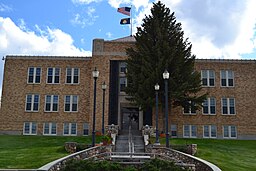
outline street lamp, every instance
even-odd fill
[[[158,124],[158,92],[160,88],[159,84],[158,83],[153,87],[155,87],[156,101],[155,113],[156,117],[155,115],[156,119],[155,117],[156,124],[155,122],[156,126],[156,136],[155,145],[160,145],[159,140]]]
[[[95,68],[92,72],[92,75],[94,79],[94,96],[93,111],[93,123],[92,138],[92,147],[96,146],[95,145],[95,121],[96,105],[96,81],[99,75],[99,72],[96,68],[95,66]]]
[[[165,117],[166,121],[165,125],[166,131],[165,129],[166,135],[166,147],[169,148],[169,140],[168,125],[168,86],[169,74],[167,70],[165,70],[163,74],[163,77],[165,85]]]
[[[104,135],[104,117],[105,103],[105,91],[107,87],[107,84],[106,86],[105,81],[102,85],[103,95],[103,100],[102,113],[102,135]]]

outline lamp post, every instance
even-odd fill
[[[102,135],[106,134],[105,133],[104,128],[104,117],[105,103],[105,91],[107,87],[107,84],[106,86],[105,81],[102,85],[103,95],[103,101],[102,105],[103,103],[102,110]]]
[[[156,123],[155,122],[156,126],[156,136],[155,145],[160,145],[159,141],[159,137],[158,124],[158,92],[160,88],[159,84],[158,83],[153,87],[155,87],[156,101],[155,116],[156,114],[155,118],[156,117],[155,119]]]
[[[95,121],[96,105],[96,81],[99,75],[99,72],[96,68],[96,66],[92,73],[92,75],[94,79],[94,95],[93,110],[93,123],[92,138],[92,147],[96,146],[95,145]]]
[[[163,74],[163,77],[165,85],[165,118],[166,120],[165,125],[166,131],[165,129],[166,135],[166,147],[169,148],[169,140],[168,125],[168,86],[169,74],[167,70],[165,70]]]

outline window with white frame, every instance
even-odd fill
[[[50,84],[56,84],[60,83],[60,68],[48,68],[47,71],[47,83]]]
[[[203,114],[211,114],[215,115],[216,113],[216,101],[214,97],[209,97],[211,98],[207,98],[203,103]]]
[[[58,106],[59,96],[57,95],[46,95],[45,98],[45,111],[48,112],[57,112],[58,110]]]
[[[53,122],[48,122],[50,123],[46,122],[48,123],[44,123],[44,129],[43,134],[46,135],[57,135],[57,124]]]
[[[222,98],[222,114],[225,115],[234,115],[235,113],[235,99],[233,98]]]
[[[215,74],[214,70],[202,70],[201,73],[202,86],[215,86]]]
[[[125,62],[120,62],[120,73],[124,73],[124,75],[127,71],[127,63]]]
[[[223,127],[223,138],[237,138],[237,131],[236,126],[230,125],[226,125],[224,126]]]
[[[183,125],[183,137],[186,138],[196,138],[197,136],[197,127],[194,125]]]
[[[40,96],[37,94],[30,94],[26,95],[26,105],[25,110],[28,112],[38,112],[39,110],[39,100]]]
[[[120,92],[124,92],[127,85],[127,78],[125,77],[120,77]]]
[[[37,133],[37,126],[36,122],[24,122],[23,130],[23,134],[26,135],[36,135]]]
[[[29,67],[28,70],[28,80],[27,82],[31,84],[39,84],[41,79],[41,68],[39,67]]]
[[[76,95],[66,95],[65,98],[65,105],[64,109],[65,107],[64,111],[67,112],[77,112],[78,110],[78,96]]]
[[[234,72],[230,70],[221,70],[221,74],[220,72],[221,78],[221,86],[224,87],[233,87],[234,85]]]
[[[195,103],[193,102],[189,101],[187,102],[186,103],[186,104],[183,109],[184,114],[196,114],[196,112]]]
[[[89,124],[88,123],[84,123],[83,126],[83,135],[89,135]]]
[[[203,128],[203,137],[206,138],[217,138],[217,129],[216,125],[204,125]]]
[[[75,123],[64,123],[63,128],[63,135],[77,135],[77,124]]]
[[[66,71],[66,83],[69,84],[78,84],[79,82],[79,68],[67,68]]]
[[[171,125],[171,137],[177,137],[177,125]]]

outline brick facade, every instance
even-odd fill
[[[104,81],[107,85],[105,104],[105,126],[113,122],[109,119],[112,114],[109,107],[112,102],[111,97],[114,84],[110,84],[111,66],[111,61],[118,61],[119,63],[127,58],[125,48],[135,45],[133,37],[128,37],[111,41],[105,41],[102,39],[97,39],[93,40],[93,46],[92,57],[30,56],[7,56],[5,62],[4,76],[2,92],[2,98],[0,116],[0,134],[23,134],[24,126],[25,122],[32,122],[36,123],[36,135],[42,135],[44,131],[44,123],[56,123],[56,135],[63,135],[64,127],[63,123],[76,123],[76,135],[84,135],[84,130],[83,128],[85,123],[89,125],[89,134],[91,134],[93,106],[93,83],[92,72],[96,66],[100,73],[97,81],[96,98],[96,130],[101,131],[102,111],[102,92],[101,85]],[[256,139],[256,114],[255,110],[256,104],[256,78],[255,74],[256,70],[256,60],[208,60],[198,59],[195,64],[195,69],[200,72],[203,70],[212,70],[215,74],[215,85],[211,87],[204,87],[201,91],[209,93],[209,97],[214,97],[216,101],[215,109],[216,113],[212,115],[206,114],[202,114],[202,110],[197,111],[196,114],[183,114],[183,108],[173,108],[170,117],[169,125],[175,125],[177,137],[184,137],[184,125],[195,126],[196,138],[202,138],[204,130],[202,126],[211,125],[216,126],[216,138],[223,139],[223,126],[234,126],[236,130],[235,134],[237,139]],[[29,112],[25,110],[26,106],[26,94],[37,94],[40,96],[39,103],[39,109],[35,112]],[[118,100],[116,105],[117,109],[117,124],[121,125],[123,121],[122,118],[121,107],[133,107],[125,99],[125,95],[119,92],[117,96]],[[58,112],[45,112],[45,101],[46,95],[58,95]],[[74,112],[64,112],[65,102],[65,95],[73,95],[78,97],[78,110]],[[28,84],[28,67],[37,67],[41,68],[41,73],[40,84]],[[232,98],[235,102],[235,114],[227,115],[222,115],[222,98]],[[49,84],[46,82],[47,78],[47,68],[60,68],[60,83],[56,84]],[[78,84],[66,84],[66,68],[79,68],[79,80]],[[234,86],[226,87],[221,87],[221,70],[233,71],[233,76]],[[139,128],[141,128],[145,119],[142,112],[139,112]],[[161,107],[159,113],[160,118],[159,123],[164,123],[162,115],[163,113]],[[153,109],[152,116],[152,125],[154,126],[155,113]],[[120,81],[113,83],[118,86]],[[164,130],[161,126],[158,130]]]

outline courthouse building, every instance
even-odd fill
[[[131,122],[133,129],[141,129],[145,124],[155,126],[155,115],[154,108],[141,112],[139,107],[133,105],[127,101],[124,89],[127,84],[125,59],[127,59],[126,48],[134,45],[135,39],[131,36],[109,41],[101,39],[94,39],[93,44],[92,57],[86,57],[56,56],[6,56],[2,92],[0,115],[0,134],[46,135],[71,136],[78,136],[91,134],[92,129],[94,86],[94,79],[92,76],[92,72],[96,67],[99,72],[96,87],[96,130],[100,132],[102,123],[103,93],[101,86],[104,81],[107,86],[105,93],[105,111],[104,109],[105,126],[112,124],[119,125],[119,129],[127,129]],[[169,129],[171,137],[186,138],[206,138],[229,139],[256,139],[256,60],[236,60],[214,59],[196,59],[195,65],[195,69],[201,73],[202,85],[202,93],[208,92],[208,96],[204,103],[201,110],[195,111],[192,109],[174,108],[169,116]],[[160,131],[164,130],[163,125],[164,121],[163,116],[163,109],[160,107],[159,119]]]

